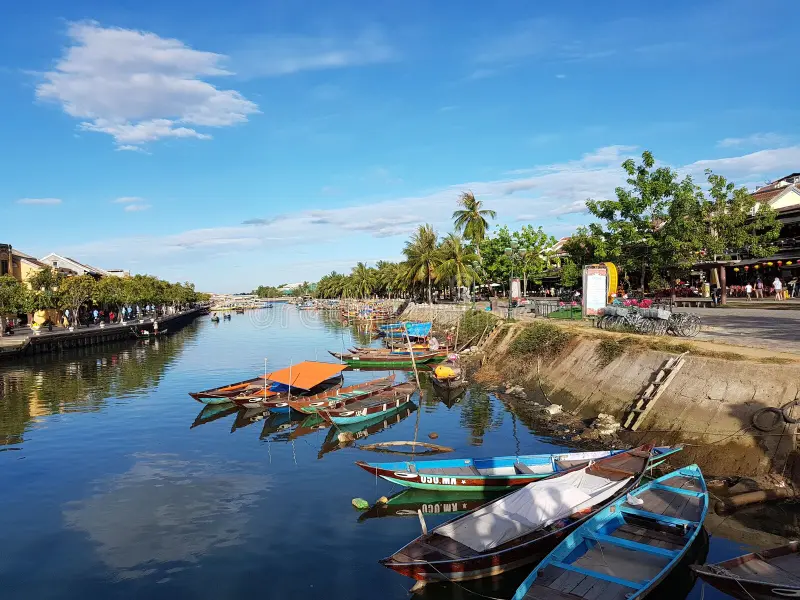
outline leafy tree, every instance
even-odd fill
[[[475,247],[478,254],[480,257],[480,244],[485,239],[489,226],[487,218],[496,219],[496,211],[483,208],[483,202],[476,199],[471,191],[461,193],[458,203],[462,208],[455,211],[452,216],[454,223],[457,232],[462,234],[466,239],[470,240]]]
[[[531,225],[525,225],[518,231],[513,232],[512,237],[518,244],[520,248],[525,250],[525,255],[521,262],[521,268],[523,279],[523,294],[527,291],[528,277],[541,284],[541,277],[547,269],[549,262],[545,251],[556,243],[555,237],[546,234],[541,227],[535,228]]]
[[[486,281],[492,283],[499,283],[507,287],[512,271],[512,261],[505,253],[505,248],[511,247],[512,236],[507,226],[503,226],[495,231],[493,235],[483,240],[480,246],[480,254],[482,262],[483,270],[486,276]]]
[[[352,271],[348,279],[346,287],[348,295],[357,298],[365,298],[369,297],[376,286],[376,272],[370,268],[363,262],[358,262]]]
[[[575,264],[570,258],[563,258],[560,274],[560,282],[563,287],[571,288],[576,286],[581,281],[582,273],[582,269]]]
[[[83,275],[65,278],[61,284],[60,291],[61,309],[71,309],[75,327],[79,327],[78,317],[78,313],[81,306],[86,302],[91,299],[95,286],[95,281],[90,275]]]
[[[278,298],[282,296],[281,291],[277,287],[271,286],[266,286],[260,285],[252,293],[260,298]]]
[[[470,286],[478,277],[477,265],[480,259],[478,255],[472,251],[470,247],[466,246],[458,235],[451,233],[444,240],[440,247],[440,263],[435,269],[436,282],[443,281],[453,282],[458,289],[460,294],[462,288]]]
[[[376,289],[379,293],[387,295],[390,299],[393,295],[403,290],[402,286],[398,284],[399,280],[400,268],[398,264],[390,261],[378,261],[376,265]]]
[[[61,284],[65,278],[63,274],[53,269],[49,266],[45,266],[28,277],[27,282],[31,289],[31,302],[33,310],[52,309],[58,308],[60,304],[59,291]]]
[[[26,310],[29,298],[28,289],[11,275],[0,276],[0,336],[4,335],[6,324],[6,316],[10,314],[15,315]]]
[[[114,310],[115,313],[119,314],[119,308],[123,301],[123,294],[124,280],[117,277],[105,277],[96,282],[93,292],[92,297],[96,303],[107,307]]]
[[[417,230],[406,244],[403,252],[406,257],[406,264],[407,270],[406,275],[408,284],[416,282],[426,282],[428,303],[432,305],[432,286],[435,270],[441,262],[441,259],[437,244],[438,236],[431,224],[419,225]]]

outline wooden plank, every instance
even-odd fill
[[[586,575],[582,573],[568,570],[566,570],[554,581],[547,587],[565,593],[569,593],[586,578]]]
[[[643,526],[638,526],[626,523],[626,524],[616,529],[612,535],[626,538],[645,543],[653,543],[657,542],[668,547],[682,548],[685,544],[685,538],[668,532],[654,530]]]
[[[683,353],[680,357],[676,364],[671,368],[669,373],[666,377],[653,396],[649,401],[642,412],[638,413],[638,417],[630,427],[631,430],[636,431],[648,413],[655,405],[657,401],[681,369],[685,363],[684,356],[689,353]]]
[[[575,600],[580,597],[574,595],[561,592],[538,584],[534,582],[524,597],[524,600]]]
[[[593,539],[600,544],[605,546],[611,544],[627,550],[643,553],[653,554],[657,556],[665,557],[671,560],[676,554],[677,550],[670,550],[622,538],[598,533],[593,533],[589,534],[585,534],[589,539]]]
[[[684,353],[676,357],[670,358],[666,362],[656,374],[654,379],[637,398],[629,410],[624,422],[623,427],[636,431],[646,415],[653,406],[663,392],[669,385],[685,362],[684,357],[689,353]]]
[[[627,600],[632,594],[631,589],[621,585],[611,582],[598,580],[595,584],[584,596],[584,600]]]

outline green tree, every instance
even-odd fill
[[[260,285],[252,293],[260,298],[277,298],[282,295],[280,291],[277,287],[271,286],[266,286]]]
[[[29,297],[27,288],[11,275],[0,276],[0,336],[4,335],[7,315],[12,315],[16,316],[18,313],[26,311]]]
[[[570,258],[563,258],[560,273],[560,282],[563,287],[571,288],[576,286],[581,281],[582,271]]]
[[[495,231],[493,235],[484,239],[480,246],[480,254],[482,263],[482,267],[486,277],[486,281],[490,283],[499,283],[505,288],[508,284],[510,279],[513,266],[511,260],[505,253],[505,248],[511,247],[512,236],[507,226],[503,226]]]
[[[376,274],[374,270],[370,268],[363,262],[358,262],[352,271],[348,279],[347,286],[348,295],[357,298],[366,298],[371,295],[376,285]]]
[[[495,219],[497,213],[493,210],[483,208],[483,202],[476,199],[473,193],[470,191],[461,193],[458,203],[461,208],[455,211],[452,216],[455,226],[456,232],[460,233],[474,245],[479,256],[480,256],[480,244],[485,239],[489,226],[488,218]]]
[[[119,308],[123,301],[123,294],[124,280],[120,278],[111,276],[113,277],[105,277],[96,282],[93,292],[92,297],[95,302],[108,308],[119,314]]]
[[[441,257],[438,248],[438,235],[431,224],[419,225],[417,230],[406,243],[403,252],[406,257],[406,279],[412,286],[414,282],[427,283],[427,295],[428,303],[432,305],[432,285],[436,268],[441,262]]]
[[[59,291],[61,284],[65,278],[63,274],[53,269],[49,266],[45,266],[28,277],[27,282],[31,289],[31,301],[33,310],[52,309],[58,308],[60,304]]]
[[[95,280],[89,275],[68,277],[62,281],[60,291],[61,309],[70,309],[72,312],[72,317],[75,327],[79,327],[78,315],[80,307],[86,302],[91,299],[95,286]]]
[[[476,266],[479,261],[479,256],[464,244],[460,236],[452,233],[445,238],[440,247],[440,262],[435,270],[435,277],[437,282],[445,281],[454,283],[460,295],[462,287],[469,287],[478,277]]]
[[[554,237],[546,234],[541,227],[535,228],[531,225],[525,225],[518,231],[513,232],[512,237],[518,244],[520,248],[525,250],[525,254],[521,261],[521,268],[523,279],[523,295],[526,291],[529,278],[541,284],[541,277],[548,268],[549,260],[546,250],[554,245],[556,241]]]

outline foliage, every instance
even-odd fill
[[[49,266],[45,266],[28,277],[27,282],[31,289],[31,308],[34,310],[58,308],[60,304],[59,291],[62,282],[65,278],[63,274],[53,269]]]
[[[557,356],[566,346],[573,336],[556,325],[545,323],[535,323],[522,329],[509,345],[509,351],[512,355],[526,357],[540,357],[545,358]]]
[[[496,219],[496,211],[483,208],[483,202],[476,199],[472,191],[461,194],[457,204],[463,208],[454,211],[453,216],[456,232],[463,234],[464,237],[472,242],[480,252],[479,248],[486,235],[489,225],[487,218]]]
[[[29,295],[26,287],[11,275],[0,276],[0,317],[9,314],[16,314],[27,310]]]
[[[479,258],[462,240],[458,235],[451,233],[444,240],[439,249],[440,262],[435,271],[435,278],[437,282],[451,282],[459,289],[470,286],[479,276],[477,269]]]
[[[624,347],[618,340],[606,338],[600,341],[596,348],[596,353],[598,358],[598,362],[601,367],[605,367],[622,355],[624,352]]]
[[[73,311],[71,316],[76,326],[78,325],[78,313],[81,306],[90,299],[95,288],[95,282],[94,278],[88,275],[77,276],[69,277],[63,280],[60,287],[60,296],[61,306],[58,308],[67,309]]]
[[[292,290],[292,296],[297,297],[311,296],[314,291],[314,286],[305,280],[303,283]]]
[[[259,285],[252,293],[260,298],[278,298],[282,296],[281,291],[276,287]]]
[[[347,295],[356,298],[368,298],[372,293],[377,284],[377,275],[374,269],[369,268],[364,262],[358,262],[352,271],[346,285]]]
[[[562,261],[562,267],[560,273],[560,282],[562,286],[569,288],[577,286],[582,277],[582,270],[569,258],[564,258]]]
[[[474,310],[469,310],[462,315],[458,328],[460,344],[465,343],[469,343],[472,338],[477,338],[483,334],[492,330],[498,318],[486,311]]]
[[[419,226],[417,230],[406,244],[403,252],[406,257],[406,280],[409,285],[415,282],[426,283],[428,304],[432,303],[432,285],[436,268],[441,264],[441,257],[437,244],[438,236],[432,225],[427,224]]]

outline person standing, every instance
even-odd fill
[[[776,276],[773,282],[773,286],[775,295],[775,301],[779,301],[783,300],[783,287],[782,282],[778,276]]]
[[[747,282],[746,287],[745,285],[745,290],[748,302],[752,302],[752,297],[753,287],[750,282]]]
[[[763,293],[764,285],[762,280],[759,276],[756,281],[755,290],[756,295],[756,299],[763,299]]]

